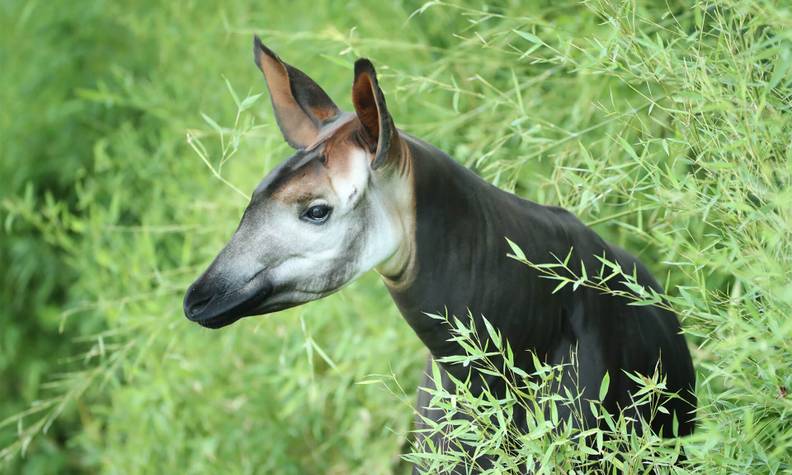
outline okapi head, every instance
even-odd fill
[[[205,272],[189,287],[184,300],[184,311],[187,318],[209,328],[220,328],[243,317],[274,312],[318,299],[334,292],[366,271],[375,268],[395,286],[404,279],[411,262],[411,236],[414,231],[414,218],[409,153],[390,116],[372,64],[366,58],[356,61],[352,91],[355,114],[342,112],[319,86],[303,72],[287,64],[254,37],[254,58],[266,81],[277,122],[284,138],[297,152],[265,177],[255,190],[236,231]]]

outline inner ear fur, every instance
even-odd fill
[[[321,87],[303,72],[284,62],[271,50],[263,44],[258,36],[254,36],[254,61],[263,74],[269,91],[276,120],[285,139],[294,149],[304,149],[315,142],[322,127],[339,116],[340,110]]]
[[[398,154],[398,134],[392,118],[389,113],[383,93],[378,83],[375,70],[371,62],[364,58],[355,62],[355,73],[352,90],[352,99],[355,110],[362,127],[366,141],[370,144],[374,157],[372,161],[372,168],[376,169],[388,162]]]

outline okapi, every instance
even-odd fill
[[[635,273],[640,284],[660,292],[661,288],[638,258],[606,242],[567,210],[525,200],[489,184],[433,146],[395,128],[371,61],[356,60],[352,88],[353,113],[342,112],[321,88],[303,72],[286,63],[254,37],[254,59],[265,78],[278,126],[296,153],[267,175],[255,190],[236,231],[205,272],[187,290],[183,305],[186,318],[208,328],[221,328],[244,317],[276,312],[330,295],[371,268],[377,270],[404,318],[431,353],[428,362],[463,353],[446,324],[426,313],[470,316],[476,328],[483,328],[482,315],[501,333],[513,350],[516,366],[528,369],[533,367],[531,351],[550,364],[564,363],[575,348],[578,362],[560,384],[571,384],[573,370],[577,392],[585,399],[595,399],[606,371],[611,379],[604,407],[613,413],[630,406],[637,387],[625,372],[651,375],[659,365],[670,391],[681,395],[665,404],[669,413],[635,414],[649,420],[653,431],[666,437],[689,434],[694,430],[695,376],[691,358],[675,314],[654,306],[631,306],[627,300],[584,287],[553,292],[556,282],[540,278],[536,271],[506,256],[510,251],[506,237],[520,246],[528,260],[547,263],[550,255],[564,256],[571,251],[571,262],[582,262],[588,270],[598,268],[602,256]],[[434,382],[427,369],[422,387],[438,384],[453,392],[447,373],[464,380],[474,368],[440,362],[442,381]],[[443,414],[427,408],[430,396],[419,390],[416,423],[421,427],[422,416],[437,421]],[[502,398],[505,388],[494,377],[477,373],[470,384],[488,387]],[[593,416],[587,411],[583,424],[594,425]],[[676,417],[678,430],[671,430]]]

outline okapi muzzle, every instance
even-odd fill
[[[254,44],[254,57],[265,78],[278,124],[286,140],[297,152],[268,174],[255,190],[237,230],[203,275],[188,289],[184,301],[184,312],[189,319],[211,328],[219,328],[246,316],[275,312],[331,294],[364,272],[381,265],[383,276],[402,270],[409,257],[401,248],[410,248],[413,209],[407,151],[395,129],[371,63],[363,59],[356,63],[352,92],[355,114],[342,112],[319,86],[301,71],[283,62],[256,37]]]
[[[485,329],[484,316],[513,349],[514,363],[530,375],[534,369],[534,355],[547,363],[565,367],[556,390],[596,401],[604,374],[611,380],[602,406],[613,414],[630,407],[641,390],[627,374],[651,375],[659,367],[668,390],[679,396],[664,405],[665,413],[635,408],[628,418],[650,421],[652,431],[667,437],[694,431],[695,375],[690,354],[675,313],[655,306],[634,306],[622,296],[633,292],[616,278],[606,282],[613,293],[581,286],[556,287],[556,281],[542,278],[536,271],[508,257],[507,238],[519,245],[528,261],[542,263],[561,255],[595,275],[604,258],[634,276],[638,284],[662,293],[663,289],[635,256],[607,242],[568,211],[528,201],[492,186],[433,146],[396,129],[370,61],[363,59],[356,61],[351,95],[355,113],[343,113],[320,87],[304,73],[281,60],[255,38],[254,57],[265,78],[276,119],[285,139],[296,151],[259,183],[234,235],[205,272],[188,290],[183,303],[186,317],[207,327],[220,328],[246,316],[275,312],[329,295],[371,268],[378,270],[403,317],[436,359],[465,354],[445,323],[426,314],[452,314],[478,329]],[[469,382],[474,395],[486,390],[501,399],[508,393],[503,380],[470,366],[440,362],[440,380],[434,380],[429,366],[420,387],[456,391],[452,378]],[[419,391],[416,428],[445,417],[444,412],[429,407],[432,397]],[[582,403],[582,417],[572,418],[571,407],[558,407],[558,419],[584,427],[595,427],[599,419]],[[511,423],[521,430],[527,430],[526,414],[516,409]],[[432,435],[436,448],[448,445],[442,434]],[[480,467],[487,467],[487,460],[476,460]]]

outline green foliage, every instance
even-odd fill
[[[412,404],[425,353],[373,274],[332,297],[273,316],[247,319],[216,333],[188,323],[181,314],[181,295],[236,227],[248,194],[266,172],[290,153],[274,124],[262,80],[251,59],[252,32],[319,82],[348,111],[353,59],[368,55],[376,65],[397,125],[439,146],[495,184],[538,202],[566,206],[609,240],[637,254],[665,284],[667,295],[638,295],[639,303],[670,305],[681,316],[698,371],[699,427],[683,444],[690,464],[673,470],[707,473],[780,473],[791,469],[792,305],[792,110],[792,10],[786,2],[762,0],[635,2],[626,0],[454,2],[218,2],[87,2],[56,6],[12,0],[0,4],[0,134],[0,240],[0,325],[0,447],[9,472],[206,473],[405,473],[400,457],[410,426]],[[569,469],[593,447],[575,449],[573,439],[544,434],[520,456],[536,459],[554,442],[553,463]],[[549,255],[544,268],[565,285],[597,285],[598,272],[572,275]],[[659,441],[632,440],[598,450],[612,455],[642,446],[664,460],[676,450]],[[498,413],[498,403],[461,398],[468,406]],[[528,402],[536,403],[541,386],[527,391]],[[519,463],[504,457],[504,470]]]
[[[441,358],[440,363],[462,364],[490,377],[492,382],[504,383],[505,396],[496,396],[486,382],[480,393],[471,391],[469,382],[450,377],[454,391],[433,385],[423,389],[431,395],[430,406],[443,411],[444,415],[436,421],[424,418],[425,428],[417,430],[412,452],[405,457],[429,473],[451,473],[461,466],[475,473],[500,474],[530,472],[540,474],[569,473],[640,473],[647,467],[664,472],[674,468],[680,471],[692,462],[684,462],[681,439],[663,439],[652,433],[648,421],[634,417],[642,408],[652,415],[669,410],[663,405],[676,395],[667,392],[666,382],[656,370],[653,375],[627,374],[639,385],[633,401],[621,414],[611,414],[604,409],[602,402],[608,389],[609,375],[603,377],[598,400],[588,400],[561,384],[565,372],[577,382],[577,373],[566,366],[576,367],[577,355],[572,350],[566,364],[554,366],[544,364],[533,354],[535,368],[530,374],[515,366],[513,350],[485,318],[486,333],[476,328],[470,315],[464,321],[443,315],[429,315],[448,325],[453,339],[464,347],[464,355]],[[525,414],[526,431],[518,431],[512,424],[521,412]],[[597,422],[595,427],[582,427],[587,410]],[[443,435],[444,443],[439,445],[431,438],[435,435]],[[437,364],[433,362],[434,381],[440,380]]]

